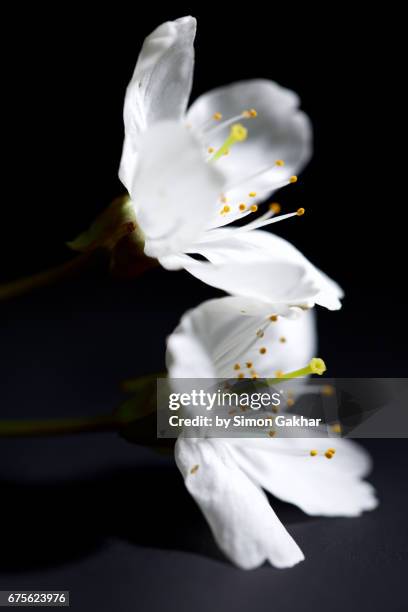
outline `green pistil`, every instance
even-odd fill
[[[308,365],[305,367],[282,375],[282,376],[275,378],[267,378],[268,384],[275,385],[284,380],[298,378],[306,376],[310,374],[314,374],[321,375],[327,370],[325,363],[322,359],[318,358],[312,358]]]
[[[231,128],[229,136],[221,146],[214,154],[210,161],[216,161],[222,156],[227,154],[232,146],[237,142],[246,140],[247,136],[247,129],[243,125],[239,124],[234,124]]]

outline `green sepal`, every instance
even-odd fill
[[[125,400],[114,412],[114,416],[118,418],[119,422],[125,424],[137,421],[152,413],[156,414],[157,374],[153,374],[125,381],[121,385],[123,390],[127,392],[131,392],[132,396]]]
[[[67,246],[75,251],[82,252],[88,252],[100,248],[106,248],[112,251],[116,245],[123,237],[135,232],[137,225],[133,207],[130,198],[126,195],[117,198],[100,214],[86,231],[77,236],[74,240],[67,242]]]
[[[134,379],[127,380],[122,383],[122,389],[132,393],[131,397],[121,404],[114,414],[118,419],[120,424],[119,435],[130,443],[150,447],[157,451],[166,453],[174,447],[174,440],[157,439],[157,377],[163,378],[164,374],[155,374]]]
[[[109,271],[112,276],[122,279],[129,279],[138,276],[147,270],[158,265],[158,261],[144,254],[144,236],[137,222],[132,203],[127,195],[115,199],[95,220],[88,229],[66,245],[73,250],[85,253],[91,253],[97,250],[104,250],[109,252]]]

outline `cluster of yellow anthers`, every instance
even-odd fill
[[[249,374],[252,379],[256,379],[259,377],[257,373],[253,368],[253,362],[251,361],[247,361],[245,365],[245,367],[249,370]],[[246,378],[245,374],[242,370],[241,372],[241,367],[240,363],[236,363],[233,367],[234,371],[235,370],[240,372],[236,375],[238,379],[242,379]],[[266,348],[265,351],[266,353]]]
[[[332,459],[336,452],[337,451],[333,448],[328,448],[324,454],[324,456],[328,459]],[[312,456],[313,457],[318,455],[318,451],[314,449],[310,451],[310,456]]]
[[[245,363],[244,369],[239,362],[234,364],[233,369],[238,372],[237,377],[239,379],[243,379],[247,377],[243,369],[249,370],[248,375],[253,379],[260,378],[254,367],[253,361],[247,360]],[[263,346],[256,351],[261,355],[265,355],[268,351],[267,347]],[[278,322],[278,315],[271,315],[268,317],[268,321],[273,322]],[[256,334],[257,338],[261,338],[265,335],[263,330],[257,330]],[[286,343],[286,339],[283,335],[279,339],[280,344]]]
[[[218,150],[211,146],[207,150],[211,156],[210,161],[215,162],[221,157],[229,154],[231,148],[235,143],[245,141],[249,130],[239,123],[234,123],[231,127],[230,134]],[[256,212],[259,207],[255,204],[249,205],[244,202],[237,204],[239,212]],[[232,207],[227,204],[227,198],[222,194],[220,198],[224,206],[220,209],[220,214],[224,215],[232,212]],[[254,109],[246,109],[241,114],[242,117],[248,119],[257,117],[257,111]],[[273,214],[279,214],[281,207],[276,203],[271,203],[270,208]],[[279,159],[274,162],[275,167],[283,167],[285,164],[284,160]],[[220,121],[223,115],[217,111],[213,116],[214,121]],[[295,174],[288,179],[288,183],[295,183],[298,179]],[[248,198],[254,198],[258,195],[254,190],[248,193]],[[235,117],[226,121],[223,125],[228,125],[240,117]],[[303,207],[297,210],[297,216],[303,215],[305,211]]]
[[[256,109],[252,108],[251,109],[247,109],[243,111],[242,110],[241,116],[245,118],[253,118],[257,117],[257,113]],[[213,114],[213,119],[217,121],[220,121],[223,117],[223,115],[219,112],[217,112]]]

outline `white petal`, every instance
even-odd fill
[[[179,438],[176,445],[175,454],[177,464],[184,477],[187,489],[195,499],[208,522],[219,546],[230,560],[243,569],[251,569],[259,566],[267,561],[279,568],[291,567],[304,559],[302,552],[293,539],[283,526],[270,506],[265,495],[236,465],[229,453],[227,445],[221,440],[191,439]]]
[[[230,303],[233,298],[222,298],[205,301],[197,307],[185,313],[181,319],[179,324],[167,341],[166,361],[170,378],[175,379],[197,378],[196,379],[219,377],[223,375],[217,370],[216,356],[224,342],[230,334],[236,321],[240,316],[236,310],[230,308]]]
[[[222,188],[223,178],[214,165],[205,162],[200,145],[190,131],[178,122],[167,121],[157,123],[143,134],[140,140],[140,158],[131,189],[131,195],[136,211],[138,222],[145,236],[145,253],[152,257],[163,257],[178,253],[200,237],[206,224],[214,203]]]
[[[298,270],[299,278],[304,286],[298,288],[298,295],[304,293],[305,299],[308,292],[308,305],[318,304],[332,310],[341,308],[340,298],[344,295],[342,289],[312,264],[289,242],[269,232],[260,230],[241,231],[245,228],[225,228],[220,230],[215,229],[207,233],[210,239],[204,239],[195,245],[195,252],[199,253],[221,268],[221,272],[217,272],[218,268],[214,269],[204,268],[204,275],[201,269],[204,264],[199,265],[190,263],[186,265],[186,269],[206,282],[234,294],[249,295],[268,300],[272,300],[272,293],[269,298],[265,294],[267,283],[266,279],[258,274],[254,273],[253,283],[258,282],[264,286],[261,292],[252,290],[251,295],[246,287],[240,288],[238,268],[246,269],[244,265],[253,264],[261,269],[261,263],[266,261],[277,270],[281,267],[281,272],[278,276],[278,280],[285,276],[288,269]],[[222,269],[225,267],[237,269],[236,275],[228,278],[228,286],[223,284]],[[293,302],[288,293],[287,298],[288,304]],[[232,288],[235,278],[238,283]],[[290,283],[290,277],[285,280]],[[265,274],[265,268],[262,269]]]
[[[242,469],[262,487],[284,501],[293,503],[309,515],[342,516],[359,516],[363,511],[372,510],[378,505],[372,485],[360,479],[369,471],[371,463],[368,454],[360,447],[351,441],[339,439],[334,440],[310,438],[300,438],[277,438],[266,440],[232,440],[233,453]],[[334,447],[337,451],[332,459],[327,459],[323,453],[330,447]],[[310,456],[310,449],[318,450],[318,456]]]
[[[192,260],[184,266],[192,275],[210,285],[233,295],[238,295],[269,303],[275,311],[280,312],[279,306],[298,305],[313,303],[320,289],[306,276],[304,268],[298,265],[285,262],[273,261],[253,261],[243,262],[237,261],[229,263],[214,264]]]
[[[298,97],[294,92],[284,88],[271,81],[259,79],[239,82],[210,91],[197,99],[188,111],[188,119],[196,130],[202,130],[203,125],[208,128],[208,122],[216,111],[222,113],[224,119],[241,114],[245,109],[255,108],[258,114],[255,119],[241,120],[248,129],[248,137],[246,141],[235,145],[228,156],[221,158],[218,162],[228,176],[228,185],[240,184],[240,188],[229,190],[228,198],[239,200],[251,191],[262,192],[264,197],[275,189],[277,184],[287,180],[291,175],[299,173],[311,156],[311,127],[308,117],[298,109],[299,103]],[[219,147],[228,135],[229,126],[222,130],[213,131],[203,135],[210,146]],[[266,172],[252,181],[247,178],[264,168],[271,168]],[[277,159],[285,161],[285,167],[279,168],[274,165]]]
[[[135,70],[126,92],[124,109],[125,139],[120,171],[120,178],[129,191],[133,178],[133,174],[137,163],[141,133],[149,126],[158,121],[169,119],[180,119],[185,113],[191,89],[194,63],[194,41],[196,29],[196,20],[192,17],[185,17],[172,21],[163,23],[146,38],[139,55]]]
[[[189,262],[189,258],[182,254],[174,254],[172,255],[167,255],[158,258],[160,265],[167,270],[180,270],[184,268],[184,263]]]
[[[167,340],[166,365],[170,379],[182,379],[189,378],[198,379],[215,377],[216,373],[209,348],[202,336],[203,330],[198,326],[201,321],[201,317],[194,316],[194,311],[187,311],[181,320],[178,326]]]
[[[313,311],[303,313],[297,319],[291,320],[281,317],[275,323],[269,320],[270,311],[268,305],[234,297],[227,297],[207,301],[185,314],[168,341],[167,356],[170,377],[175,379],[197,378],[228,378],[237,374],[233,367],[236,362],[241,363],[243,368],[246,361],[252,361],[254,368],[260,377],[272,376],[276,370],[291,371],[305,366],[315,353],[316,343],[316,333]],[[260,346],[267,346],[270,348],[264,356],[259,353]],[[264,330],[262,338],[258,337],[256,332],[260,328]],[[285,337],[286,343],[280,342],[281,337]]]

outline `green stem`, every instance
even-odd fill
[[[32,290],[52,284],[56,282],[74,275],[79,271],[88,266],[95,255],[95,252],[87,252],[77,256],[71,260],[67,262],[31,276],[7,283],[0,286],[0,301],[10,299],[26,293]]]
[[[82,417],[66,419],[55,419],[33,420],[22,421],[14,420],[6,420],[0,421],[0,437],[29,437],[53,435],[61,435],[90,432],[111,431],[115,431],[119,430],[121,423],[117,417],[110,415],[101,415],[93,417]]]

